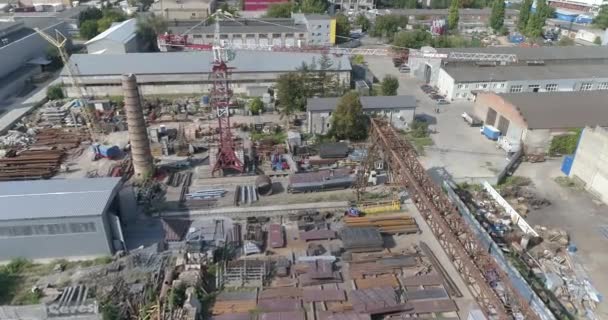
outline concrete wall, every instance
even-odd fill
[[[603,202],[608,203],[608,131],[600,127],[594,128],[587,127],[583,132],[578,145],[570,174],[571,177],[578,177],[586,184],[586,188],[592,193],[598,196]]]
[[[308,31],[300,31],[294,30],[293,32],[273,33],[221,33],[222,40],[236,47],[243,46],[273,45],[282,46],[295,46],[308,44],[310,37]],[[189,37],[189,41],[194,44],[213,44],[213,33],[193,33]],[[280,37],[275,37],[275,35],[280,35]]]
[[[431,58],[413,57],[408,58],[408,64],[411,70],[410,74],[417,78],[417,79],[425,81],[425,70],[427,66],[430,66],[431,70],[430,82],[428,83],[431,85],[437,85],[437,83],[441,67],[441,59]]]
[[[6,237],[0,236],[0,260],[8,260],[18,257],[22,257],[30,259],[48,259],[78,257],[88,257],[109,255],[113,254],[107,234],[108,230],[101,216],[92,216],[90,217],[78,217],[47,219],[17,220],[13,221],[0,221],[0,227],[13,226],[21,226],[47,224],[80,223],[86,223],[91,222],[95,223],[96,232],[62,234],[52,235],[41,235]]]

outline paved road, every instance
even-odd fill
[[[46,98],[46,89],[50,84],[55,83],[56,79],[52,79],[39,86],[32,92],[25,97],[11,98],[0,103],[0,108],[3,112],[0,118],[0,134],[4,134],[8,130],[26,114],[32,111],[36,105],[39,102]]]
[[[435,113],[436,103],[432,100],[418,87],[423,83],[407,74],[399,73],[397,69],[393,67],[391,60],[384,57],[366,57],[366,61],[369,67],[379,80],[389,74],[398,77],[400,85],[398,93],[402,95],[414,95],[418,102],[417,114],[424,117],[429,121],[431,129],[436,131],[432,136],[434,146],[427,148],[425,154],[421,159],[426,168],[431,169],[445,168],[455,181],[473,180],[478,181],[495,178],[496,174],[501,171],[507,163],[505,152],[496,148],[495,143],[484,138],[480,133],[478,128],[473,128],[466,125],[460,116],[463,112],[471,112],[474,103],[466,101],[440,106],[441,113]]]

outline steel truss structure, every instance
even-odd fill
[[[469,61],[492,62],[517,63],[518,59],[516,54],[499,54],[485,53],[463,52],[450,52],[448,56],[448,60],[453,61]]]
[[[216,160],[212,172],[214,174],[221,170],[230,169],[239,172],[243,172],[243,165],[237,156],[231,130],[229,111],[230,102],[232,95],[232,91],[230,87],[230,70],[226,64],[227,58],[223,57],[228,54],[224,52],[222,48],[214,49],[214,61],[211,75],[213,82],[213,86],[210,93],[210,103],[216,112],[218,120],[219,136],[219,148]]]
[[[371,125],[371,143],[377,146],[388,166],[395,183],[399,183],[406,188],[412,200],[424,218],[465,282],[486,316],[491,319],[513,319],[517,313],[527,320],[540,320],[525,298],[518,295],[504,272],[499,267],[466,224],[455,207],[449,200],[440,187],[435,184],[417,159],[417,155],[413,147],[398,134],[387,121],[372,118]]]

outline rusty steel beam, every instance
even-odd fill
[[[528,302],[515,291],[508,277],[499,267],[467,225],[457,210],[438,185],[434,183],[418,160],[414,148],[396,132],[387,121],[372,118],[371,135],[372,143],[381,150],[396,182],[404,186],[410,194],[411,198],[467,285],[486,316],[495,319],[513,319],[514,312],[519,312],[528,320],[538,320],[539,318],[530,307]],[[500,295],[490,284],[498,281],[503,285]]]

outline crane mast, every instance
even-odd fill
[[[59,55],[68,74],[70,81],[76,92],[80,106],[84,111],[83,113],[87,122],[89,134],[93,142],[97,142],[97,133],[100,132],[98,121],[93,109],[89,107],[88,103],[86,90],[78,78],[79,73],[76,66],[72,66],[69,62],[69,56],[66,49],[67,37],[57,30],[55,30],[56,34],[56,39],[44,31],[38,28],[33,28],[39,35],[53,46],[57,48]]]

